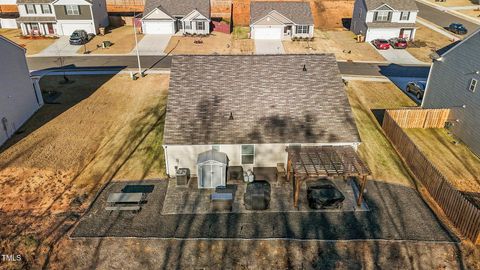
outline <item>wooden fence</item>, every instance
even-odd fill
[[[401,109],[403,110],[387,110],[385,114],[382,126],[383,130],[398,152],[402,157],[413,173],[422,183],[447,216],[463,235],[476,244],[480,244],[480,209],[467,200],[462,193],[452,186],[449,182],[436,167],[428,159],[408,136],[402,128],[443,128],[449,114],[449,110]]]

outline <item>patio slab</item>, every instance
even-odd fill
[[[332,212],[359,211],[365,211],[369,209],[365,203],[361,206],[357,208],[353,180],[349,179],[345,181],[342,179],[332,180],[345,197],[342,209],[331,209],[313,210],[309,208],[307,199],[306,182],[302,182],[299,204],[299,209],[295,208],[293,202],[293,186],[291,182],[282,181],[275,183],[271,183],[271,199],[269,209],[261,212]],[[192,178],[188,186],[182,187],[177,187],[174,180],[169,181],[165,200],[163,205],[162,214],[166,215],[179,214],[198,214],[219,213],[219,211],[213,211],[210,196],[214,193],[214,189],[198,189],[197,178]],[[230,181],[226,184],[236,187],[232,213],[246,213],[259,212],[252,210],[246,210],[244,203],[244,196],[247,184],[242,181]],[[231,213],[229,211],[223,213]]]

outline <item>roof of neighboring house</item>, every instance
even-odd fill
[[[281,14],[292,21],[296,24],[314,24],[313,18],[309,2],[273,2],[267,1],[252,1],[250,5],[250,24],[252,24],[266,16],[272,11],[274,10]]]
[[[17,4],[40,4],[51,3],[55,1],[56,0],[17,0]]]
[[[414,23],[402,23],[384,22],[370,22],[366,23],[369,28],[416,28],[416,24]]]
[[[194,10],[198,10],[201,14],[210,19],[210,0],[157,0],[146,0],[143,15],[145,16],[157,8],[158,8],[166,13],[170,16],[185,16]]]
[[[380,7],[385,4],[386,4],[395,10],[418,10],[418,8],[415,2],[415,0],[364,0],[366,4],[367,8],[367,10],[374,10]]]
[[[27,17],[21,17],[17,18],[17,22],[56,22],[56,18],[53,16],[54,17],[36,16],[29,16]]]
[[[469,35],[462,40],[459,40],[452,43],[444,47],[437,50],[436,53],[441,56],[443,56],[449,52],[453,50],[457,47],[463,45],[461,44],[467,43],[470,39],[475,38],[479,39],[480,37],[480,29],[477,29]]]
[[[334,54],[310,54],[308,55],[231,55],[174,56],[172,61],[170,83],[164,137],[164,145],[170,145],[244,144],[255,143],[349,143],[361,142],[335,58]]]
[[[24,52],[26,51],[26,49],[18,44],[7,38],[1,35],[0,36],[0,41],[3,42],[10,44],[12,46],[16,47]],[[1,51],[0,53],[1,55]]]

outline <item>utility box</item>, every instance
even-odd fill
[[[190,177],[190,172],[188,168],[179,168],[176,173],[176,182],[177,186],[183,186],[188,185],[188,184]]]

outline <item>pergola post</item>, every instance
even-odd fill
[[[295,173],[293,177],[294,179],[294,207],[297,208],[298,208],[298,203],[300,191],[302,178],[296,177]]]
[[[363,195],[366,183],[367,177],[368,176],[364,175],[361,178],[360,189],[359,191],[359,195],[357,199],[357,206],[360,206],[362,202],[363,198]]]

